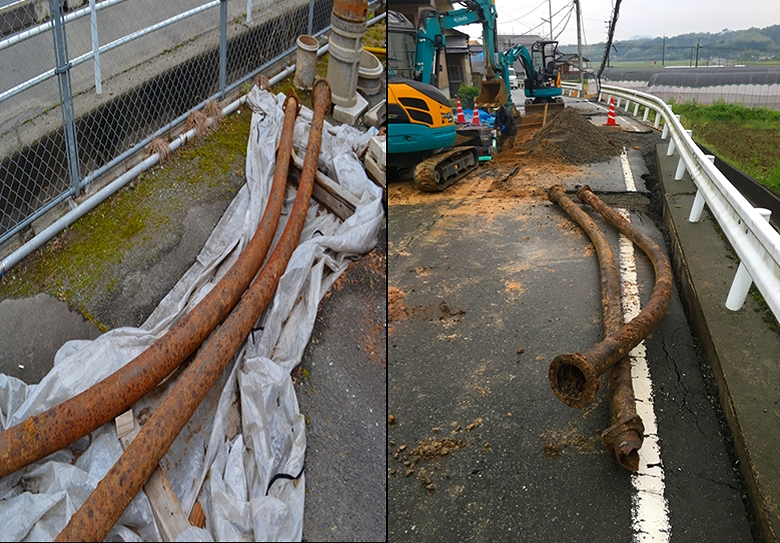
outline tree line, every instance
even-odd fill
[[[733,31],[726,29],[718,33],[692,33],[675,36],[628,40],[614,42],[609,61],[653,61],[659,66],[669,63],[678,64],[683,62],[701,66],[723,62],[746,63],[770,61],[780,61],[780,24],[763,28],[755,28]],[[593,45],[583,46],[583,55],[592,60],[602,58],[605,44],[601,42]],[[558,46],[563,53],[576,53],[577,45]]]

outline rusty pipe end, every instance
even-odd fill
[[[300,114],[300,110],[302,105],[300,99],[295,91],[294,87],[291,87],[287,94],[282,107],[284,112],[287,109],[289,100],[291,99],[295,101],[296,109],[296,115]]]
[[[332,8],[332,13],[344,20],[355,23],[363,23],[367,21],[368,5],[368,0],[334,0]]]
[[[631,418],[614,425],[604,431],[601,436],[602,441],[611,456],[619,465],[628,470],[634,472],[638,471],[639,467],[639,450],[642,446],[644,433],[644,427],[640,415],[633,415]]]
[[[562,402],[571,407],[582,408],[587,406],[593,401],[600,386],[598,375],[582,354],[578,353],[572,353],[558,355],[550,364],[549,373],[550,385],[556,395]]]
[[[585,184],[576,193],[579,199],[584,201],[582,195],[585,193],[592,193],[592,190],[589,185]]]
[[[312,101],[312,106],[313,108],[319,105],[325,110],[329,110],[332,104],[332,95],[331,88],[326,78],[318,78],[314,83],[311,91]]]
[[[560,200],[561,196],[565,196],[565,188],[561,184],[557,184],[548,188],[546,192],[547,192],[548,198],[551,202],[556,203]]]

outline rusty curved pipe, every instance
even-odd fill
[[[610,414],[611,426],[601,434],[602,441],[610,454],[621,466],[632,471],[637,471],[639,464],[638,451],[643,443],[644,429],[642,421],[636,412],[636,406],[631,377],[631,370],[629,358],[625,356],[607,370],[607,381],[610,400]],[[623,316],[621,308],[621,290],[618,272],[611,246],[604,234],[590,217],[567,197],[563,186],[557,185],[547,190],[550,200],[559,205],[586,233],[596,249],[600,271],[602,295],[602,307],[605,336],[619,331],[623,323]]]
[[[126,365],[87,390],[56,406],[0,433],[0,477],[7,475],[72,443],[124,412],[180,365],[197,348],[232,309],[257,273],[273,240],[283,204],[291,153],[295,119],[300,108],[300,101],[292,91],[284,101],[285,113],[271,192],[262,218],[255,233],[237,260],[220,281],[195,307],[170,328],[168,332]]]
[[[324,79],[316,82],[312,91],[313,109],[314,113],[297,196],[287,224],[277,245],[265,266],[232,312],[198,352],[179,380],[119,459],[58,536],[55,541],[102,541],[145,482],[203,399],[246,338],[270,300],[296,246],[307,215],[319,154],[325,113],[330,110],[330,87]]]
[[[649,301],[637,316],[620,328],[618,332],[610,334],[583,354],[577,352],[562,354],[555,358],[550,366],[549,373],[550,384],[559,399],[570,406],[581,408],[590,404],[599,388],[598,377],[616,363],[647,336],[663,317],[670,299],[673,281],[668,259],[658,245],[635,226],[627,221],[606,205],[585,186],[578,193],[578,197],[601,214],[612,224],[645,252],[652,262],[655,274],[655,284]]]

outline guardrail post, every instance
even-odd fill
[[[638,112],[640,104],[637,102],[635,105],[633,115],[634,116],[636,117],[638,114]]]
[[[681,155],[678,161],[677,168],[674,179],[678,181],[682,179],[686,169],[685,163]],[[689,137],[692,135],[692,130],[685,130]]]
[[[220,100],[223,100],[225,96],[226,84],[226,53],[227,47],[226,43],[227,27],[227,0],[220,0],[220,27],[219,72],[219,82]]]
[[[736,273],[726,301],[726,307],[732,311],[737,311],[742,307],[753,281],[744,263],[740,262],[738,269]],[[754,208],[765,221],[769,222],[771,214],[770,210],[762,208]]]
[[[646,106],[645,105],[643,116],[643,122],[647,122],[647,121],[649,114],[650,108]]]
[[[674,153],[676,149],[676,142],[673,134],[669,139],[669,144],[668,146],[666,155],[671,157]]]
[[[700,190],[697,190],[689,217],[689,222],[693,223],[698,222],[701,216],[705,202],[704,198]],[[714,155],[705,155],[707,159],[714,163],[715,157]]]
[[[655,129],[658,129],[660,125],[661,118],[662,116],[659,111],[656,111],[654,126]]]
[[[626,99],[626,102],[624,110],[625,110],[627,113],[630,107],[631,103],[629,99]]]
[[[62,105],[63,126],[68,164],[68,171],[70,179],[70,195],[75,198],[80,192],[80,166],[78,156],[71,86],[70,71],[71,66],[68,56],[66,35],[59,0],[49,0],[50,5],[52,25],[52,32],[56,57],[55,62],[55,73],[58,78],[60,97]]]
[[[99,52],[99,45],[97,21],[97,17],[95,4],[95,0],[89,0],[90,10],[90,18],[91,34],[93,57],[93,62],[95,82],[96,91],[97,95],[102,93],[102,89],[101,74]]]
[[[662,133],[661,140],[666,139],[669,133],[669,126],[667,122],[664,122],[664,128]],[[675,118],[679,121],[680,117],[679,115],[675,115]],[[670,156],[670,153],[667,153],[667,156]]]

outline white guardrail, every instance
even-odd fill
[[[768,223],[768,211],[753,207],[746,199],[713,164],[713,157],[705,155],[693,141],[689,131],[685,130],[669,105],[655,96],[642,92],[602,84],[599,101],[617,98],[616,109],[624,99],[626,112],[633,103],[636,117],[640,106],[645,108],[643,121],[647,121],[650,110],[656,111],[654,127],[659,129],[659,123],[663,120],[662,140],[670,136],[666,156],[672,156],[676,149],[680,157],[675,178],[680,180],[687,170],[698,189],[689,218],[690,222],[698,222],[705,202],[740,259],[741,263],[726,302],[728,309],[736,311],[742,306],[752,281],[754,282],[776,318],[780,321],[780,235]],[[579,91],[579,83],[561,83],[566,91]]]

